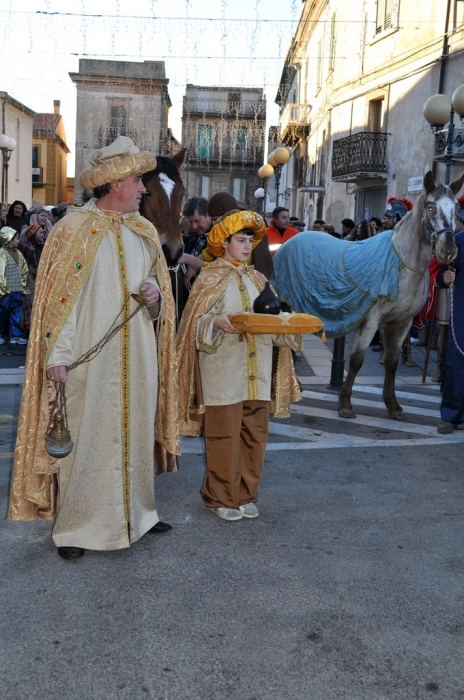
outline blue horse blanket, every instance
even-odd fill
[[[303,232],[293,237],[280,247],[273,259],[275,274],[275,287],[280,299],[289,303],[295,312],[303,312],[317,316],[323,321],[327,337],[341,337],[356,329],[369,311],[381,297],[394,301],[398,294],[400,269],[403,265],[394,248],[391,239],[394,231],[385,231],[369,239],[354,242],[337,239],[325,233],[315,232]]]

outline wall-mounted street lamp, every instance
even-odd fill
[[[12,138],[4,134],[0,134],[0,149],[2,152],[3,163],[2,172],[2,180],[1,201],[7,204],[8,202],[8,167],[12,152],[16,147],[16,141]]]
[[[430,97],[426,102],[423,109],[423,113],[425,118],[430,124],[435,136],[437,148],[446,146],[444,160],[446,167],[445,184],[449,186],[450,180],[451,165],[453,161],[453,145],[455,145],[455,134],[454,117],[455,111],[459,116],[464,127],[463,119],[464,115],[464,84],[455,89],[451,99],[447,96],[443,94],[437,94]],[[443,144],[443,137],[440,133],[448,122],[448,130],[446,140]]]

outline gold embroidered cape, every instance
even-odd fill
[[[200,430],[199,416],[204,413],[205,408],[198,399],[196,388],[198,384],[198,371],[196,341],[197,325],[201,317],[207,313],[223,295],[229,283],[234,276],[234,269],[229,265],[225,265],[218,259],[202,270],[194,285],[183,313],[177,336],[177,351],[179,375],[179,411],[180,431],[181,435],[198,435]],[[301,400],[300,392],[290,348],[282,347],[276,349],[278,353],[274,389],[271,404],[271,410],[276,418],[287,418],[290,414],[290,404]],[[261,293],[268,279],[252,268],[247,269],[254,283]]]
[[[161,314],[155,328],[157,339],[159,376],[158,397],[155,425],[156,448],[164,462],[160,470],[172,470],[176,468],[176,459],[170,456],[180,454],[178,430],[178,411],[177,402],[178,390],[175,354],[175,309],[168,272],[157,234],[154,226],[136,212],[128,215],[105,215],[91,202],[67,216],[54,227],[48,238],[42,254],[38,270],[33,311],[15,453],[8,519],[31,521],[38,517],[51,520],[56,516],[51,474],[59,468],[61,462],[50,457],[45,449],[45,438],[50,422],[50,412],[55,400],[54,383],[46,379],[46,369],[49,356],[91,269],[93,261],[101,243],[109,231],[120,222],[137,235],[143,237],[156,256],[153,272],[157,279],[163,299]]]

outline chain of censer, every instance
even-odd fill
[[[128,295],[124,300],[122,307],[120,311],[104,336],[91,348],[67,368],[68,372],[82,364],[89,362],[97,356],[103,348],[146,304],[138,302],[137,308],[117,326],[113,327],[119,317],[123,312],[125,306],[131,295]],[[55,382],[56,397],[50,415],[51,420],[58,406],[63,418],[63,426],[68,429],[66,400],[65,389],[65,383]]]

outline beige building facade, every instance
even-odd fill
[[[253,192],[261,185],[256,172],[262,164],[264,155],[266,102],[263,96],[263,90],[258,88],[199,86],[188,84],[183,102],[182,125],[182,145],[187,148],[185,168],[182,174],[186,191],[186,198],[193,196],[203,196],[208,198],[218,191],[226,191],[234,195],[241,206],[256,208],[258,204]]]
[[[32,203],[32,181],[31,158],[33,130],[33,122],[36,116],[35,112],[15,99],[6,92],[0,92],[0,117],[1,121],[0,132],[15,140],[16,145],[10,156],[7,170],[1,154],[0,159],[2,160],[1,185],[4,198],[9,200],[5,203],[9,204],[16,200],[23,201],[29,208]]]
[[[414,202],[420,195],[423,174],[433,168],[437,181],[445,182],[445,170],[442,161],[434,162],[434,156],[444,156],[443,143],[438,151],[430,126],[423,117],[423,106],[428,98],[439,92],[451,97],[455,89],[464,82],[464,2],[460,0],[437,0],[427,5],[425,18],[424,6],[414,0],[367,0],[357,3],[346,0],[306,0],[295,36],[288,52],[276,101],[280,107],[280,139],[293,153],[282,173],[281,189],[290,212],[311,226],[315,218],[322,218],[340,231],[340,221],[346,217],[358,221],[369,216],[382,216],[388,196],[407,197]],[[464,167],[463,150],[455,146],[451,179],[460,176]],[[459,142],[462,125],[457,115],[454,120]]]
[[[34,120],[33,129],[32,158],[32,183],[34,200],[46,205],[56,205],[60,202],[67,201],[67,156],[70,151],[66,143],[65,127],[60,112],[60,100],[54,100],[54,113],[39,113]]]
[[[168,129],[168,113],[171,103],[168,91],[168,81],[165,74],[165,63],[160,61],[131,62],[79,59],[79,73],[70,73],[71,78],[77,89],[75,167],[76,176],[88,166],[90,154],[95,150],[107,145],[120,135],[125,135],[131,138],[141,150],[149,150],[157,154],[165,154],[170,147],[171,141]],[[76,177],[74,197],[76,202],[86,200],[92,193],[83,191]]]

